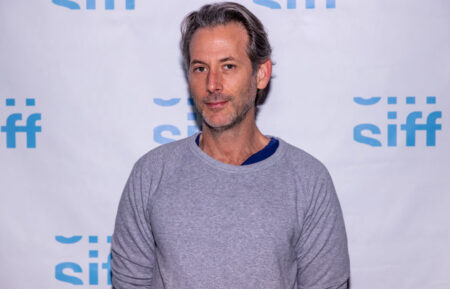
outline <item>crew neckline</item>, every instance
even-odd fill
[[[275,139],[279,141],[279,146],[273,154],[267,158],[258,162],[246,165],[237,165],[227,164],[217,160],[213,158],[201,150],[201,149],[196,143],[196,139],[200,132],[198,132],[187,139],[187,144],[192,152],[200,158],[200,159],[211,167],[222,170],[230,172],[247,172],[256,171],[267,167],[275,163],[284,153],[286,149],[286,144],[281,138],[266,135],[266,137]]]
[[[247,158],[244,162],[240,164],[241,166],[248,165],[259,162],[266,159],[275,153],[279,145],[279,140],[273,137],[270,137],[269,143],[266,145],[260,150],[256,152]],[[200,132],[195,138],[195,143],[196,141],[197,146],[199,146],[199,141],[201,134]]]

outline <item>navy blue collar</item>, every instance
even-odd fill
[[[248,165],[259,162],[266,159],[275,153],[279,145],[279,141],[275,138],[271,137],[269,142],[264,148],[252,155],[243,163],[240,165]],[[195,141],[197,145],[199,145],[199,141],[200,135],[199,133]]]

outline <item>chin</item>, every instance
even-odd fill
[[[222,114],[213,114],[208,117],[208,114],[202,113],[203,122],[212,130],[219,132],[227,130],[232,128],[241,123],[245,118],[250,116],[248,114],[252,107],[253,106],[249,105],[244,107],[244,109],[239,113],[234,112],[230,112]]]
[[[206,120],[204,121],[206,125],[207,126],[211,129],[217,131],[223,131],[230,128],[234,126],[236,124],[232,121],[210,121]]]
[[[235,126],[242,121],[242,119],[238,117],[234,116],[235,117],[223,118],[213,118],[203,117],[203,121],[207,127],[209,127],[211,130],[219,132],[227,130],[234,127]]]

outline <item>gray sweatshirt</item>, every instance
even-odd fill
[[[147,288],[160,289],[345,289],[349,275],[349,261],[346,236],[341,209],[329,173],[321,163],[305,152],[279,139],[279,146],[275,153],[265,160],[246,166],[236,166],[222,163],[208,156],[196,145],[194,136],[158,147],[145,155],[135,164],[120,200],[112,242],[112,281],[115,289]]]

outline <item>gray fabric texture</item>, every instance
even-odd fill
[[[236,166],[223,163],[208,156],[196,145],[194,136],[161,146],[151,151],[138,160],[131,173],[120,200],[112,242],[112,278],[114,289],[148,288],[162,289],[345,289],[349,275],[349,261],[346,236],[341,209],[329,173],[321,163],[305,152],[281,140],[277,151],[267,159],[247,166]]]

